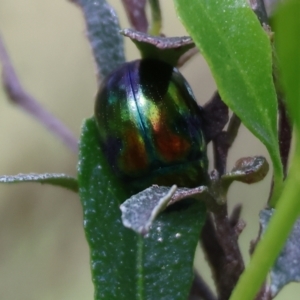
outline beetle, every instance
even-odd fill
[[[153,184],[169,186],[175,184],[180,187],[196,187],[206,182],[208,163],[206,151],[206,144],[202,128],[203,116],[202,109],[198,105],[188,83],[178,69],[162,61],[154,59],[143,59],[125,63],[105,78],[96,97],[95,108],[95,118],[98,129],[100,144],[108,162],[116,176],[135,190],[139,191],[148,187]]]

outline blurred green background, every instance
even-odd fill
[[[82,212],[79,200],[77,195],[59,188],[34,184],[0,185],[0,300],[71,299],[93,299],[93,290],[89,268],[89,253],[82,226]],[[0,0],[0,31],[19,76],[26,89],[33,95],[50,111],[60,119],[79,137],[82,120],[92,115],[94,98],[97,88],[94,64],[86,38],[83,18],[79,9],[66,0],[38,1],[33,0]],[[64,146],[60,141],[45,130],[37,121],[9,102],[0,86],[0,174],[13,174],[31,172],[62,172],[76,176],[77,157]],[[264,207],[268,196],[271,176],[270,173],[263,182],[250,186],[234,183],[229,194],[229,205],[230,209],[237,203],[243,203],[244,207],[242,216],[248,225],[240,238],[243,253],[247,262],[249,258],[248,250],[250,240],[257,236],[258,228],[258,211]],[[190,83],[199,102],[204,104],[216,89],[208,67],[199,54],[181,70]],[[268,157],[266,150],[243,126],[229,156],[228,168],[231,168],[237,159],[244,156],[261,155]],[[187,35],[176,16],[171,1],[161,1],[163,14],[163,32],[169,36]],[[294,283],[285,288],[277,299],[299,299],[300,287]],[[109,1],[119,14],[122,28],[129,27],[120,0]],[[210,279],[210,273],[204,262],[201,252],[197,250],[196,265],[204,277]],[[128,39],[125,43],[127,60],[138,59],[138,53]],[[211,147],[208,154],[211,158]]]

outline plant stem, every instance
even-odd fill
[[[161,32],[162,22],[162,18],[159,0],[149,0],[149,4],[150,4],[152,18],[151,23],[151,25],[149,29],[149,34],[155,36],[159,36]]]
[[[217,238],[216,233],[211,215],[212,214],[208,214],[206,221],[201,232],[200,238],[200,242],[205,255],[205,257],[209,264],[212,271],[212,275],[214,280],[217,284],[219,282],[219,278],[222,273],[222,262],[224,259],[224,252]]]
[[[227,205],[221,205],[218,212],[213,212],[214,220],[216,228],[216,235],[219,243],[224,251],[224,255],[221,266],[221,271],[218,277],[218,282],[219,300],[227,300],[232,292],[240,276],[244,269],[244,265],[243,260],[241,253],[239,249],[238,241],[238,237],[235,233],[235,229],[231,227],[227,214]]]
[[[226,132],[221,132],[217,137],[213,139],[213,143],[214,149],[213,147],[214,155],[214,165],[215,169],[217,169],[221,177],[226,171],[226,168],[228,152],[234,141],[238,133],[239,128],[241,123],[241,120],[234,114],[233,114],[229,122],[228,128]]]
[[[192,48],[185,53],[181,56],[177,63],[177,68],[180,68],[181,67],[193,57],[200,52],[199,51],[195,46],[194,48]]]
[[[250,5],[253,11],[254,11],[258,18],[261,24],[268,24],[268,18],[264,2],[263,0],[250,0]]]
[[[216,138],[221,134],[222,136],[223,132],[222,131],[224,127],[228,122],[229,118],[229,113],[227,105],[223,102],[218,92],[216,91],[208,102],[205,103],[203,107],[203,129],[205,137],[206,143],[208,143]]]
[[[218,292],[219,300],[227,300],[232,292],[240,275],[244,269],[244,263],[238,244],[238,236],[228,217],[227,204],[220,205],[217,203],[211,203],[210,209],[212,213],[212,218],[208,218],[201,235],[201,241],[203,249],[211,267]],[[236,137],[241,123],[240,119],[235,115],[233,115],[230,120],[227,131],[220,132],[213,138],[214,156],[214,166],[220,176],[226,172],[227,158],[228,152]],[[238,220],[234,220],[234,224],[238,222]]]
[[[266,278],[268,272],[274,263],[281,250],[284,245],[287,238],[292,229],[295,222],[299,216],[300,210],[299,202],[300,186],[300,176],[299,172],[300,164],[300,148],[299,141],[297,141],[297,147],[291,164],[291,168],[284,186],[283,191],[276,207],[276,211],[271,219],[267,229],[262,239],[258,244],[249,265],[246,270],[241,276],[239,281],[230,299],[231,300],[250,300],[254,299],[256,294]]]
[[[288,116],[286,107],[283,102],[283,101],[279,99],[279,141],[280,153],[283,166],[284,176],[285,177],[287,176],[288,162],[292,137],[292,129]]]
[[[239,128],[240,128],[241,122],[240,118],[235,114],[234,113],[230,119],[228,126],[227,133],[228,145],[229,149],[232,145],[234,141],[237,136]]]
[[[9,56],[0,35],[0,62],[2,63],[3,85],[7,95],[11,101],[19,106],[34,117],[50,131],[61,139],[66,146],[74,152],[77,153],[78,146],[76,137],[73,134],[64,124],[49,112],[32,96],[25,91],[20,82],[12,64]]]
[[[148,22],[145,11],[146,0],[122,0],[123,5],[125,9],[128,19],[131,25],[135,30],[146,33],[148,28]]]
[[[196,272],[195,271],[195,275],[191,289],[189,297],[189,300],[201,299],[204,300],[217,300],[215,296],[212,292],[210,288],[200,275]]]

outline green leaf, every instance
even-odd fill
[[[90,249],[92,276],[95,289],[95,299],[135,299],[136,291],[135,281],[136,275],[136,250],[137,238],[135,234],[121,224],[121,213],[119,209],[120,201],[125,200],[127,196],[126,192],[122,188],[110,173],[106,162],[98,146],[97,131],[94,119],[90,119],[85,122],[82,129],[79,151],[78,176],[79,188],[79,193],[83,208],[85,233]]]
[[[34,182],[44,184],[48,184],[62,187],[71,190],[75,192],[78,192],[78,183],[76,179],[70,176],[63,174],[47,173],[43,174],[29,173],[28,174],[8,175],[6,175],[0,176],[0,183],[15,183]]]
[[[278,52],[282,82],[287,98],[286,100],[292,117],[298,130],[294,154],[291,160],[288,175],[282,193],[272,217],[269,222],[263,238],[256,247],[249,265],[241,277],[230,299],[235,300],[245,299],[250,300],[254,298],[265,279],[269,270],[274,264],[294,226],[294,224],[299,217],[300,209],[299,203],[300,185],[300,179],[299,175],[300,163],[299,122],[299,105],[300,101],[299,82],[300,71],[299,50],[299,13],[300,5],[299,0],[288,0],[281,5],[275,18],[275,28],[277,36],[276,44]],[[275,291],[279,288],[283,281],[278,281]],[[296,250],[291,251],[297,255]],[[279,260],[275,265],[275,269],[278,264]],[[295,238],[299,241],[299,237]]]
[[[222,99],[239,117],[243,123],[267,148],[273,162],[276,191],[281,184],[283,176],[278,146],[277,127],[277,100],[272,77],[272,52],[269,37],[261,27],[259,22],[246,0],[208,1],[201,0],[193,1],[174,0],[178,15],[197,46],[202,53],[210,67]]]
[[[142,278],[143,285],[141,288],[141,297],[136,299],[160,299],[187,300],[193,278],[193,265],[195,250],[205,218],[205,207],[200,201],[192,199],[188,199],[171,206],[155,220],[149,233],[145,236],[144,243],[139,252],[141,258],[140,271],[138,276]]]
[[[83,125],[80,146],[78,170],[79,192],[83,208],[85,234],[90,247],[92,274],[95,290],[95,299],[123,300],[162,299],[186,300],[188,295],[193,275],[193,262],[195,249],[198,241],[199,234],[205,218],[205,208],[200,202],[189,199],[172,206],[159,216],[154,222],[150,231],[144,239],[122,225],[121,220],[120,202],[124,201],[128,196],[123,187],[112,174],[98,144],[96,123],[93,118],[86,121]]]
[[[278,12],[275,16],[276,48],[278,55],[280,67],[281,82],[285,92],[286,100],[289,109],[289,113],[298,129],[300,131],[300,54],[300,44],[299,40],[300,22],[299,11],[300,13],[300,4],[299,0],[288,0],[283,2],[281,6],[278,8]]]
[[[117,16],[111,6],[104,0],[70,0],[72,1],[80,6],[84,15],[87,27],[88,35],[96,62],[97,68],[99,75],[104,77],[106,76],[118,67],[125,62],[123,39],[119,32],[120,28]]]

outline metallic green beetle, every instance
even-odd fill
[[[153,184],[169,186],[175,184],[181,187],[194,187],[204,184],[207,178],[207,160],[205,139],[202,130],[202,111],[196,102],[190,86],[177,69],[164,62],[151,59],[144,59],[126,63],[107,77],[103,82],[96,98],[95,111],[95,116],[99,132],[100,142],[105,155],[115,174],[125,183],[137,191],[144,189]]]

